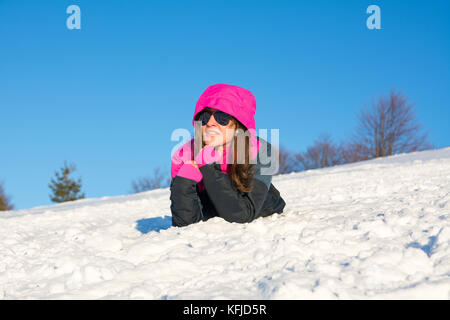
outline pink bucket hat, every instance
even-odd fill
[[[214,108],[230,114],[243,124],[248,129],[250,133],[251,154],[250,158],[254,159],[259,148],[256,139],[256,129],[254,116],[256,112],[256,100],[253,94],[247,89],[237,86],[225,84],[215,84],[210,86],[205,90],[197,101],[192,123],[195,128],[195,116],[206,107]]]

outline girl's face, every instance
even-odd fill
[[[210,118],[206,125],[202,126],[202,134],[205,144],[211,146],[215,147],[221,145],[228,146],[231,142],[235,133],[236,125],[233,120],[234,119],[230,120],[228,124],[224,126],[220,125],[215,119],[212,114]],[[204,109],[213,112],[220,111],[209,107]]]

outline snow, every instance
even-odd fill
[[[169,188],[130,195],[80,200],[61,204],[0,213],[0,299],[450,299],[450,148],[394,156],[328,168],[276,176],[273,181],[287,203],[284,213],[256,220],[247,224],[230,223],[218,218],[181,228],[171,227]]]

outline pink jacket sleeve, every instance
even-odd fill
[[[190,160],[190,149],[186,148],[190,145],[185,144],[185,145],[175,152],[172,158],[171,174],[172,178],[178,176],[193,180],[197,182],[201,181],[203,177],[199,169],[195,168],[192,164],[187,162]],[[195,158],[195,161],[199,167],[219,160],[219,155],[212,146],[207,146],[200,151]]]
[[[191,164],[189,163],[187,163],[182,165],[177,174],[177,176],[182,177],[193,180],[197,182],[201,181],[203,177],[201,172]]]
[[[191,152],[191,148],[192,140],[186,143],[176,151],[173,155],[171,159],[171,177],[174,178],[178,173],[180,169],[181,169],[185,162],[187,162],[192,159]]]

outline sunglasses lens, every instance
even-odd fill
[[[224,126],[228,124],[231,118],[231,115],[221,111],[216,111],[218,112],[213,113],[213,115],[215,119],[220,125]],[[202,111],[197,115],[196,120],[198,121],[202,121],[202,126],[206,125],[208,123],[211,116],[211,113],[207,111]]]
[[[199,113],[196,118],[197,121],[202,121],[202,126],[206,125],[208,122],[211,116],[211,114],[205,111],[203,111]]]
[[[215,111],[214,116],[215,120],[221,125],[224,126],[228,124],[231,118],[232,117],[228,114],[224,112],[220,111],[216,112]]]

